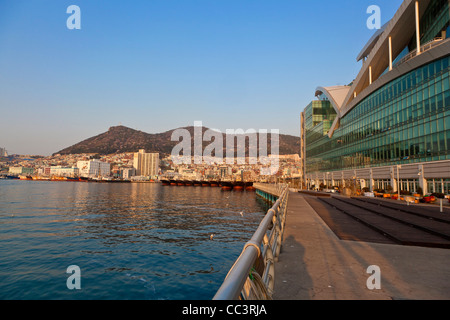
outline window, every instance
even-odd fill
[[[363,166],[381,166],[422,161],[450,159],[450,101],[449,58],[445,58],[430,65],[425,66],[399,78],[376,91],[361,102],[341,120],[341,125],[331,140],[326,136],[322,136],[318,129],[326,130],[326,124],[323,120],[328,113],[321,115],[311,112],[310,120],[306,116],[305,121],[317,121],[322,125],[307,133],[311,148],[307,147],[307,154],[310,158],[307,162],[307,171],[313,172],[318,169],[322,170],[351,169]],[[412,184],[406,180],[407,188],[412,188]],[[319,116],[317,120],[312,116]]]

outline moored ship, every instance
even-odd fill
[[[210,186],[213,187],[219,187],[220,183],[221,182],[217,181],[212,180],[211,182],[210,180]]]
[[[230,181],[222,181],[220,184],[222,190],[225,191],[231,191],[233,188],[233,183]]]
[[[235,181],[233,184],[233,190],[240,191],[244,190],[244,182],[240,181]]]
[[[12,179],[16,180],[21,179],[17,176],[13,175],[6,175],[5,178],[8,179]]]
[[[50,178],[49,177],[37,176],[33,176],[32,179],[38,181],[50,181]]]
[[[67,181],[67,177],[57,176],[52,176],[51,179],[51,181]]]
[[[209,187],[211,185],[209,181],[201,181],[202,188],[203,187]]]
[[[248,191],[254,191],[257,189],[253,186],[253,182],[245,182],[245,190]]]
[[[197,180],[194,180],[193,183],[194,186],[201,186],[202,185],[201,181]]]

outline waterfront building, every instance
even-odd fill
[[[142,148],[138,153],[134,153],[134,157],[133,166],[136,171],[136,176],[154,177],[158,175],[159,171],[159,153],[147,153]]]
[[[77,167],[71,167],[55,166],[51,166],[50,169],[49,175],[51,176],[66,177],[75,177],[79,176],[79,168]]]
[[[226,176],[231,176],[232,174],[232,168],[228,166],[220,166],[219,171],[220,169],[220,177],[223,178],[228,177]]]
[[[121,175],[122,178],[125,179],[129,180],[132,177],[136,175],[136,169],[134,168],[130,168],[126,167],[128,168],[122,168],[120,169]]]
[[[37,175],[42,176],[48,176],[46,177],[50,176],[51,172],[51,168],[53,167],[47,166],[43,166],[45,167],[41,167],[36,170]]]
[[[346,186],[351,183],[358,188],[399,190],[415,192],[431,193],[435,192],[450,193],[450,77],[449,0],[405,0],[391,20],[375,33],[359,54],[357,60],[362,62],[362,68],[353,82],[346,86],[318,87],[315,93],[317,99],[307,106],[301,116],[302,145],[301,150],[305,162],[304,169],[305,183],[308,188],[315,186]]]
[[[76,166],[79,170],[79,175],[83,177],[109,177],[110,175],[110,163],[103,162],[99,160],[95,159],[94,160],[84,161],[77,161],[77,166]]]
[[[13,175],[30,175],[34,173],[34,169],[33,168],[25,167],[9,167],[9,173]]]

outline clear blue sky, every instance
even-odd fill
[[[374,32],[366,27],[368,5],[378,5],[381,9],[383,24],[389,20],[400,6],[402,0],[351,0],[347,1],[277,0],[70,0],[0,0],[0,147],[5,147],[10,153],[47,155],[90,137],[107,131],[109,127],[121,124],[150,133],[164,132],[174,128],[193,125],[195,121],[203,121],[203,126],[220,129],[278,129],[283,133],[299,136],[299,114],[314,97],[315,87],[349,84],[356,76],[362,63],[356,63],[356,56]],[[73,3],[81,8],[81,30],[68,30],[66,8]]]

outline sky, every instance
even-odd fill
[[[0,147],[6,148],[10,154],[48,155],[108,130],[112,126],[122,125],[149,133],[158,133],[181,127],[192,126],[195,121],[201,121],[205,127],[222,130],[231,129],[279,129],[281,134],[300,135],[300,112],[312,101],[317,86],[348,85],[357,75],[362,64],[355,58],[375,31],[367,28],[368,7],[375,4],[381,8],[381,25],[390,20],[401,5],[402,0],[350,0],[346,1],[276,0],[0,0]],[[80,29],[68,29],[67,20],[72,16],[66,10],[71,4],[80,7]]]

